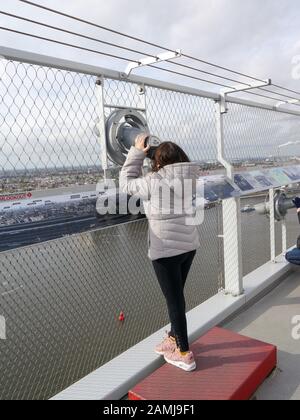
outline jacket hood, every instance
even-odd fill
[[[201,169],[199,164],[195,163],[191,163],[187,162],[189,163],[179,163],[171,165],[166,166],[157,173],[161,176],[161,177],[170,181],[177,179],[181,180],[188,179],[194,180],[199,178]]]
[[[191,181],[191,185],[193,185],[193,191],[195,192],[196,185],[195,180],[199,179],[201,168],[199,164],[195,163],[177,163],[179,164],[167,165],[157,173],[169,185],[175,196],[182,196],[182,190],[180,186],[181,185],[183,186],[185,191],[188,185],[187,181]],[[190,189],[189,186],[186,192],[189,193]]]

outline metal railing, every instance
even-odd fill
[[[117,72],[0,47],[0,53],[4,58],[0,80],[0,136],[2,193],[13,192],[19,188],[48,188],[60,186],[54,171],[61,173],[66,185],[89,182],[96,183],[102,175],[101,157],[103,142],[105,119],[114,108],[136,108],[146,116],[152,132],[165,140],[173,140],[182,146],[192,158],[206,166],[228,164],[227,171],[236,160],[265,159],[278,154],[278,145],[295,139],[300,122],[300,113],[231,97],[227,97],[228,111],[222,119],[224,133],[220,138],[220,115],[215,105],[222,99],[218,94],[131,75],[126,80]],[[146,254],[146,222],[141,220],[103,229],[98,229],[51,241],[0,253],[1,272],[0,291],[0,313],[7,321],[7,341],[0,340],[1,356],[0,399],[48,398],[103,364],[167,324],[167,314],[163,300]],[[243,276],[270,259],[270,223],[257,215],[255,225],[249,215],[241,217],[239,199],[233,199],[206,210],[204,224],[200,226],[201,248],[194,263],[186,293],[188,310],[194,308],[223,289],[234,295],[242,293]],[[276,227],[277,236],[276,251],[281,253],[281,231]],[[117,318],[120,311],[124,311],[126,322],[121,324]],[[259,253],[256,246],[257,233],[262,239]],[[292,234],[289,226],[288,241],[292,243]],[[280,149],[281,157],[287,150]],[[96,123],[100,132],[94,130]]]
[[[225,157],[232,162],[236,160],[248,160],[274,158],[276,161],[278,157],[284,157],[285,154],[290,155],[299,153],[299,146],[295,145],[289,149],[279,150],[280,145],[289,141],[294,141],[299,138],[299,116],[288,113],[279,113],[275,110],[256,108],[238,104],[229,104],[228,111],[225,118]]]

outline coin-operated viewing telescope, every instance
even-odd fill
[[[123,110],[118,110],[113,112],[106,121],[106,132],[107,152],[110,160],[116,164],[121,166],[125,163],[126,157],[130,149],[135,143],[137,137],[141,134],[148,134],[145,143],[145,147],[150,144],[150,149],[147,155],[148,158],[153,159],[156,149],[161,143],[158,137],[151,135],[148,126],[147,122],[141,114],[134,110],[127,109]]]
[[[275,218],[278,222],[284,219],[288,212],[288,210],[295,208],[295,205],[293,201],[293,198],[288,198],[285,192],[281,190],[277,190],[275,194],[274,199],[274,203],[270,203],[270,201],[265,201],[267,202],[259,204],[255,206],[254,205],[255,210],[260,214],[265,215],[269,215],[270,213],[270,205],[274,205]]]

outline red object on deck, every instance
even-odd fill
[[[277,350],[275,346],[252,339],[221,328],[214,328],[194,343],[190,348],[194,353],[197,365],[196,372],[186,372],[171,365],[165,364],[130,391],[128,395],[129,400],[248,400],[277,365]]]
[[[123,322],[125,320],[125,316],[123,312],[121,312],[119,316],[119,321]]]

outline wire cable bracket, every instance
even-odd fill
[[[246,91],[271,85],[272,83],[271,79],[265,79],[267,80],[254,82],[245,87],[245,84],[241,84],[234,86],[231,88],[224,88],[220,90],[221,101],[221,112],[222,114],[227,113],[228,109],[227,107],[226,98],[228,94]]]
[[[296,104],[300,103],[300,99],[293,99],[291,100],[281,101],[276,104],[275,107],[277,109],[281,107],[283,105],[292,104]]]
[[[129,63],[126,68],[124,73],[121,74],[122,78],[128,78],[133,70],[137,68],[143,67],[149,65],[155,64],[160,62],[164,62],[181,57],[183,52],[179,49],[175,51],[170,51],[159,54],[158,55],[154,57],[154,56],[142,58],[134,62]]]

